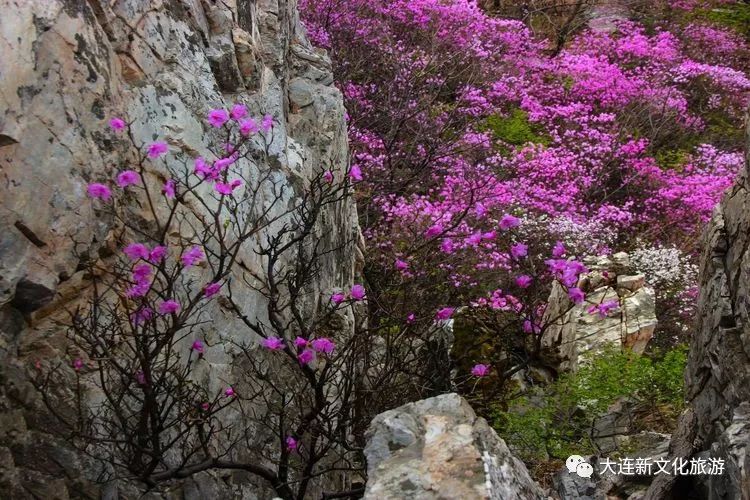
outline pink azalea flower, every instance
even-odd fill
[[[593,306],[588,309],[589,314],[597,313],[600,318],[606,318],[610,312],[619,308],[619,301],[613,300]]]
[[[232,397],[236,395],[236,394],[233,388],[230,386],[224,391],[225,397]]]
[[[109,124],[110,128],[114,131],[118,132],[123,130],[127,127],[125,121],[120,118],[116,117],[114,117],[110,119]]]
[[[404,271],[408,269],[409,265],[407,262],[400,259],[396,259],[395,264],[394,264],[396,269],[400,271]]]
[[[444,238],[441,243],[441,251],[448,254],[452,253],[454,248],[453,243],[453,241],[449,238]],[[442,233],[442,228],[441,231]]]
[[[185,267],[190,267],[196,264],[204,259],[205,255],[202,248],[198,246],[193,246],[181,255],[181,261]]]
[[[538,324],[534,324],[529,320],[525,320],[523,324],[523,331],[526,333],[534,333],[536,334],[541,332],[541,328]]]
[[[124,248],[123,252],[126,256],[132,260],[136,260],[140,259],[147,260],[150,254],[148,248],[144,244],[138,243],[131,243]]]
[[[139,182],[140,178],[137,172],[131,170],[127,170],[122,172],[118,175],[116,180],[119,187],[124,188],[130,185],[136,184]]]
[[[430,238],[432,238],[439,235],[444,231],[443,227],[439,224],[435,224],[426,230],[425,235],[425,237]]]
[[[579,304],[583,303],[585,299],[585,295],[583,291],[576,287],[568,289],[568,295],[571,301],[575,303],[575,304]]]
[[[301,337],[297,336],[294,341],[294,345],[299,348],[303,348],[307,346],[308,342],[307,340]]]
[[[209,298],[215,295],[220,291],[221,287],[221,283],[216,282],[208,284],[204,287],[203,291],[204,297]]]
[[[358,284],[355,284],[351,289],[350,294],[352,298],[353,299],[357,301],[364,299],[365,295],[365,289],[362,285]]]
[[[126,290],[126,296],[130,298],[140,297],[145,296],[148,292],[151,285],[147,282],[141,282],[134,285]]]
[[[242,181],[239,179],[234,179],[231,183],[227,184],[228,183],[217,182],[215,185],[215,190],[223,195],[231,195],[234,189],[242,185]]]
[[[148,307],[142,307],[137,311],[131,314],[131,320],[134,325],[137,326],[149,320],[153,317],[153,310]]]
[[[143,263],[145,264],[140,264],[135,267],[132,274],[133,278],[136,282],[141,283],[149,279],[153,271],[150,265]]]
[[[499,223],[500,229],[505,230],[511,229],[516,227],[520,225],[520,220],[516,217],[509,214],[505,214],[501,219]]]
[[[414,322],[416,318],[416,317],[414,313],[410,313],[407,317],[407,323],[410,324]]]
[[[170,179],[165,182],[162,191],[165,196],[170,199],[174,198],[176,194],[175,191],[175,184],[174,180]]]
[[[328,355],[332,353],[335,348],[334,342],[327,338],[317,338],[319,339],[314,339],[311,343],[313,349],[318,352],[322,352]]]
[[[161,314],[171,314],[179,312],[181,305],[176,301],[171,299],[166,301],[165,301],[160,304],[158,309]]]
[[[80,371],[84,364],[82,360],[80,358],[76,358],[73,362],[72,365],[74,369],[76,372]]]
[[[208,122],[214,127],[219,128],[223,126],[229,119],[229,115],[226,110],[222,109],[211,109],[208,114]]]
[[[296,451],[298,447],[298,443],[296,439],[291,436],[288,436],[285,441],[287,450],[288,451],[293,452],[291,451]]]
[[[526,275],[522,275],[515,278],[515,284],[521,288],[528,288],[531,284],[533,280],[530,276]]]
[[[337,305],[341,303],[345,300],[345,295],[340,292],[336,292],[338,293],[334,293],[331,297],[331,301],[335,304]]]
[[[522,243],[518,243],[511,246],[511,254],[514,259],[520,259],[526,257],[528,253],[528,246]]]
[[[88,185],[87,190],[90,197],[94,198],[98,198],[107,201],[111,196],[111,190],[106,185],[98,183],[93,183]]]
[[[206,412],[210,410],[210,403],[206,402],[205,402],[201,404],[201,409]]]
[[[482,241],[482,237],[481,233],[477,232],[470,236],[466,239],[466,243],[471,246],[476,246]]]
[[[563,257],[566,253],[566,249],[562,242],[557,241],[552,250],[552,255],[554,258],[558,258]]]
[[[243,104],[235,104],[232,108],[230,112],[231,118],[238,121],[245,117],[248,112],[246,106]]]
[[[191,348],[191,350],[196,352],[200,354],[203,354],[205,349],[203,342],[200,340],[196,340],[192,343]]]
[[[441,309],[436,313],[436,319],[439,320],[447,320],[451,318],[455,310],[455,308],[449,307],[445,307]]]
[[[278,337],[273,336],[262,340],[261,344],[266,348],[273,351],[280,350],[284,348],[284,341]]]
[[[266,133],[270,131],[273,127],[273,117],[268,114],[264,116],[262,120],[261,127],[264,133]]]
[[[476,377],[484,377],[488,375],[490,370],[490,367],[484,364],[477,364],[471,369],[471,374]]]
[[[298,359],[299,363],[303,365],[307,365],[312,362],[315,358],[315,352],[309,349],[306,349],[298,355]]]
[[[194,173],[202,178],[207,179],[213,179],[216,174],[210,165],[206,163],[202,157],[195,158],[194,167]]]
[[[167,144],[163,142],[155,142],[148,146],[148,158],[154,159],[164,155],[168,152],[169,148]]]
[[[362,181],[363,179],[361,168],[357,165],[352,165],[349,172],[349,176],[352,180],[357,181]]]
[[[258,124],[252,119],[247,120],[243,120],[240,124],[240,132],[243,136],[247,136],[256,133],[260,130]]]
[[[136,382],[140,385],[144,386],[147,385],[146,377],[144,372],[142,370],[138,370],[135,375]]]
[[[330,170],[326,170],[323,175],[323,179],[329,184],[333,182],[334,178],[333,174]]]
[[[167,253],[167,247],[159,245],[155,247],[151,250],[149,254],[148,259],[151,263],[158,263],[163,260]]]
[[[224,158],[218,159],[214,162],[214,171],[223,172],[227,167],[231,165],[237,161],[237,156],[233,155]]]

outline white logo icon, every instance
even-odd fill
[[[581,478],[590,478],[593,474],[593,468],[582,456],[578,455],[571,455],[566,461],[566,467],[570,473],[574,473],[578,474]]]

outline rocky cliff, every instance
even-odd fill
[[[112,178],[124,160],[116,153],[105,125],[110,116],[122,116],[131,122],[136,142],[164,139],[173,147],[199,156],[208,150],[205,116],[208,109],[243,101],[254,114],[271,114],[276,124],[268,152],[281,184],[291,191],[323,166],[342,176],[348,156],[343,105],[326,54],[310,45],[300,24],[295,0],[118,0],[3,0],[0,33],[3,61],[0,72],[0,368],[0,486],[9,498],[94,498],[100,494],[87,475],[84,461],[50,432],[54,424],[40,407],[37,395],[26,379],[36,362],[65,358],[69,346],[56,324],[89,285],[79,263],[80,255],[105,255],[112,244],[112,220],[99,217],[86,193],[87,183]],[[351,285],[356,265],[357,218],[353,203],[344,201],[328,208],[316,235],[340,250],[327,256],[315,286],[321,297],[335,287]],[[227,344],[242,331],[233,317],[216,305],[205,336],[226,341],[217,343],[204,355],[207,363],[199,377],[207,386],[218,388],[238,367]],[[170,489],[172,498],[262,498],[267,495],[239,474],[225,474],[222,480],[186,480]],[[248,311],[263,309],[265,298],[237,281],[237,294]],[[151,165],[147,174],[156,180],[163,179],[168,169],[178,167],[177,158]],[[261,263],[249,253],[239,267],[252,274]],[[124,494],[113,487],[103,493],[112,499]]]

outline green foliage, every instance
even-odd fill
[[[660,167],[665,170],[676,170],[685,164],[690,152],[683,149],[660,149],[655,154],[655,160]]]
[[[698,10],[694,13],[700,17],[736,30],[745,36],[750,38],[750,4],[743,3],[727,4],[719,8]]]
[[[516,146],[521,146],[528,143],[541,144],[549,144],[549,138],[544,136],[539,129],[529,121],[527,113],[518,108],[514,108],[507,116],[502,116],[497,114],[489,116],[486,120],[486,128],[492,132],[494,138],[499,141]]]
[[[521,458],[527,461],[563,459],[573,453],[584,454],[593,451],[593,445],[588,437],[592,421],[606,412],[609,407],[620,398],[627,397],[633,399],[645,414],[658,413],[672,425],[683,406],[683,372],[686,364],[687,350],[683,345],[668,352],[662,358],[635,355],[629,352],[609,351],[598,356],[576,373],[563,375],[543,392],[528,395],[515,401],[509,411],[500,411],[498,406],[493,416],[494,426]]]

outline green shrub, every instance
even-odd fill
[[[516,146],[521,146],[528,143],[541,144],[549,144],[549,138],[543,135],[540,129],[529,121],[527,113],[518,108],[514,108],[507,116],[495,115],[489,116],[486,120],[486,129],[491,131],[495,139],[504,143]]]

